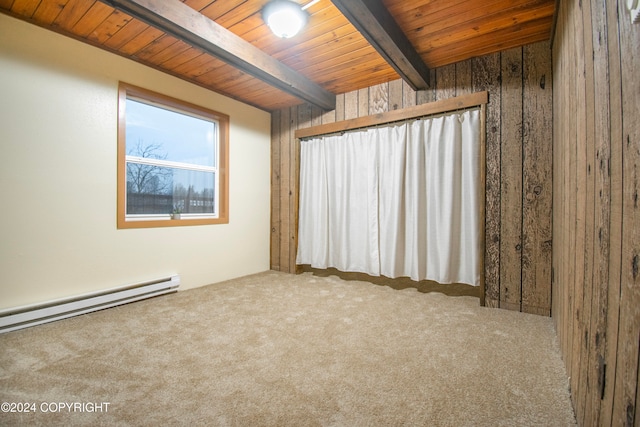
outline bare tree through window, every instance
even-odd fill
[[[169,168],[141,163],[127,162],[127,190],[128,200],[127,207],[128,213],[170,213],[172,209],[173,172]],[[127,155],[147,159],[166,160],[167,154],[162,152],[162,144],[146,143],[139,139],[132,148],[128,150]]]
[[[127,184],[129,192],[143,194],[170,194],[172,185],[172,172],[166,168],[158,166],[136,163],[129,163],[127,170]],[[132,149],[128,150],[126,155],[159,160],[166,160],[167,155],[160,152],[162,145],[153,143],[145,144],[143,140],[138,140]]]

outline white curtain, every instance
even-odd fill
[[[402,124],[349,132],[342,135],[327,136],[301,141],[299,220],[297,263],[319,268],[334,267],[342,271],[361,272],[376,276],[409,277],[414,280],[433,280],[443,284],[462,283],[478,286],[480,282],[479,260],[482,226],[480,222],[480,109],[406,122]]]

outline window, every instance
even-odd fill
[[[228,223],[228,131],[229,119],[226,115],[136,87],[121,82],[119,89],[118,158],[118,228],[134,228]]]

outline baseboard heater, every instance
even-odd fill
[[[180,284],[180,275],[173,276],[151,281],[68,298],[3,310],[0,310],[0,333],[3,333],[71,317],[108,308],[177,291]]]

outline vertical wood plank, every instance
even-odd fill
[[[593,293],[593,281],[594,249],[593,230],[595,226],[595,173],[594,169],[595,159],[595,111],[593,67],[593,55],[583,55],[584,76],[580,81],[584,83],[584,102],[582,109],[584,136],[584,163],[582,167],[584,178],[584,187],[579,190],[584,196],[585,204],[584,215],[584,249],[583,264],[575,266],[583,270],[582,277],[583,299],[579,302],[580,310],[580,323],[578,340],[580,353],[579,358],[577,388],[575,392],[576,400],[575,410],[578,422],[582,424],[588,421],[591,415],[587,410],[587,397],[591,388],[596,385],[588,382],[589,366],[592,360],[590,356],[591,349],[591,312]],[[591,15],[591,2],[581,2],[582,16],[578,17],[581,28],[583,51],[593,53]]]
[[[293,226],[290,232],[289,240],[290,248],[290,272],[295,273],[299,272],[296,261],[297,257],[298,237],[299,215],[299,199],[300,165],[300,142],[297,138],[292,141],[292,150],[294,150],[293,184],[292,193],[290,199],[290,206]]]
[[[289,151],[289,190],[288,194],[289,226],[286,245],[289,245],[288,273],[296,273],[296,268],[298,217],[299,176],[299,158],[300,154],[299,141],[294,135],[294,131],[290,131],[288,143]],[[291,107],[290,129],[297,129],[300,124],[298,121],[299,115],[296,110],[300,110],[301,106]],[[303,114],[306,120],[308,114]]]
[[[614,425],[614,420],[622,417],[614,416],[614,410],[616,397],[617,367],[617,357],[619,337],[619,328],[622,257],[623,187],[623,134],[622,119],[623,113],[621,93],[623,89],[620,63],[621,49],[619,40],[618,13],[616,2],[606,2],[606,19],[608,47],[609,90],[610,150],[610,184],[611,188],[609,278],[607,293],[606,357],[607,370],[609,379],[605,382],[604,397],[601,404],[600,425]]]
[[[291,141],[292,174],[291,179],[292,181],[290,203],[290,214],[293,219],[291,233],[289,237],[290,250],[291,258],[289,262],[291,272],[298,272],[296,261],[298,241],[299,183],[300,161],[300,142],[294,136]],[[314,120],[313,111],[313,107],[309,104],[305,103],[297,106],[297,117],[295,125],[296,129],[306,128],[312,125]]]
[[[296,129],[305,128],[311,126],[312,120],[312,108],[310,104],[304,103],[306,104],[301,104],[296,107],[297,111],[297,124]]]
[[[402,80],[402,108],[406,108],[411,106],[415,106],[417,102],[417,95],[416,91],[409,86],[409,84]]]
[[[311,122],[311,126],[315,126],[320,125],[322,124],[323,116],[323,112],[319,107],[313,106],[311,108],[311,118],[312,116]]]
[[[560,69],[557,75],[561,75],[561,81],[553,86],[562,88],[561,92],[554,99],[559,99],[560,108],[555,111],[562,112],[562,119],[558,126],[559,130],[557,134],[557,152],[561,154],[560,177],[554,179],[562,189],[562,194],[557,203],[562,210],[558,218],[559,240],[559,247],[553,252],[558,254],[559,270],[557,275],[560,288],[557,301],[561,303],[560,311],[561,326],[561,348],[568,376],[571,376],[572,360],[573,317],[572,300],[573,290],[572,286],[573,282],[571,270],[575,264],[573,235],[575,222],[575,204],[572,200],[575,192],[572,178],[574,174],[575,162],[571,162],[575,155],[575,141],[573,137],[575,130],[572,123],[575,109],[574,96],[575,89],[574,85],[576,69],[574,60],[560,62]],[[560,45],[563,50],[563,58],[575,58],[575,47],[572,9],[575,5],[571,2],[559,4],[562,18],[561,25],[562,35]]]
[[[551,273],[552,225],[551,221],[552,185],[551,167],[552,163],[552,97],[548,95],[552,90],[552,80],[549,47],[547,43],[537,43],[523,47],[523,70],[524,80],[523,103],[523,193],[522,294],[522,310],[526,312],[550,316],[551,299]]]
[[[368,114],[370,115],[389,111],[389,86],[387,82],[382,84],[376,85],[371,87],[369,93],[369,110]]]
[[[436,71],[435,100],[448,99],[456,96],[456,64],[452,64],[447,66],[439,67]]]
[[[335,121],[338,121],[345,120],[345,94],[337,94],[336,97]]]
[[[564,163],[565,155],[562,125],[554,125],[553,130],[553,228],[552,295],[552,315],[558,336],[558,340],[563,360],[566,353],[564,345],[565,329],[564,308],[565,302],[563,297],[564,277],[565,266],[561,256],[564,246],[564,214],[566,204],[562,203],[565,196],[564,178],[565,174]],[[565,111],[566,90],[565,73],[560,60],[556,57],[553,63],[554,88],[553,105],[554,113]],[[564,25],[565,20],[564,5],[560,3],[556,12],[557,24],[554,36],[553,48],[554,52],[565,46]]]
[[[479,198],[480,202],[479,209],[479,224],[482,226],[485,222],[486,211],[485,207],[486,199],[486,126],[487,108],[485,103],[480,108],[480,129],[483,130],[480,135],[479,143],[480,147],[479,153],[480,189]],[[484,274],[485,266],[484,252],[478,258],[478,265],[477,269],[480,273],[480,306],[486,306],[486,279]],[[481,249],[485,249],[485,243],[486,237],[485,232],[481,233],[479,244]]]
[[[320,119],[320,124],[333,123],[336,121],[336,117],[337,107],[336,110],[327,111],[322,113]],[[336,99],[338,100],[339,98],[337,95]]]
[[[517,48],[502,52],[502,80],[501,143],[501,228],[500,235],[501,239],[500,300],[500,307],[519,311],[521,306],[521,266],[522,240],[521,236],[522,226],[522,67],[522,48]]]
[[[566,237],[563,258],[567,264],[564,273],[565,288],[564,290],[566,330],[565,344],[566,352],[566,364],[569,378],[574,377],[573,360],[575,356],[573,344],[575,330],[574,321],[575,314],[574,309],[576,253],[575,249],[576,241],[576,177],[577,137],[575,112],[578,105],[575,99],[575,80],[569,77],[566,82],[571,90],[568,94],[566,125],[565,149],[567,153],[565,161],[567,169],[566,184],[567,192],[565,201],[568,205],[565,214]],[[568,26],[569,30],[567,40],[572,49],[571,54],[574,59],[577,54],[575,28],[576,13],[571,12],[567,14],[570,19]],[[578,72],[577,63],[571,63],[572,67],[569,72],[574,76]],[[575,408],[575,394],[572,394],[572,402]],[[575,384],[571,384],[571,389],[575,391]]]
[[[455,96],[459,96],[471,93],[472,89],[472,62],[469,58],[469,60],[462,61],[455,64]]]
[[[586,392],[585,413],[596,426],[600,423],[603,382],[605,373],[605,360],[607,313],[607,284],[609,280],[609,254],[611,197],[610,174],[610,119],[610,103],[608,63],[608,38],[606,28],[606,4],[597,0],[591,0],[591,9],[593,30],[591,34],[594,57],[594,68],[593,72],[594,88],[593,100],[598,100],[599,107],[594,109],[594,215],[593,239],[594,243],[593,262],[593,285],[590,327],[590,350],[587,377],[587,382],[592,387]]]
[[[555,126],[553,130],[558,129],[557,133],[554,139],[554,153],[558,153],[558,160],[554,159],[554,164],[558,165],[558,173],[554,175],[554,182],[558,182],[553,191],[558,193],[557,202],[554,206],[554,212],[558,210],[558,215],[554,219],[554,231],[558,230],[557,236],[554,236],[554,245],[557,240],[557,249],[553,253],[558,255],[557,271],[555,275],[558,292],[553,301],[557,301],[559,306],[557,318],[560,326],[558,329],[560,346],[566,366],[568,366],[567,353],[568,330],[567,323],[568,301],[566,296],[568,292],[567,277],[568,263],[563,261],[567,255],[568,237],[568,196],[569,158],[567,146],[568,128],[565,121],[561,126]],[[566,67],[563,63],[557,73],[554,72],[554,77],[561,76],[561,80],[554,84],[554,88],[562,88],[559,94],[554,96],[554,101],[557,100],[558,106],[554,111],[569,111],[569,84],[567,77]],[[562,25],[559,29],[563,30],[561,36],[556,36],[556,40],[561,39],[561,46],[569,46],[566,25]],[[562,8],[565,4],[560,4],[560,12],[564,18],[568,13],[562,14]]]
[[[638,387],[638,361],[640,357],[640,124],[638,120],[640,116],[640,81],[638,77],[638,67],[640,67],[640,32],[637,24],[632,24],[624,2],[619,2],[618,9],[620,35],[622,98],[622,171],[623,177],[621,270],[619,332],[617,358],[614,416],[614,424],[629,426],[640,424],[640,412],[636,406]]]
[[[391,111],[400,109],[404,108],[403,103],[403,80],[396,80],[389,82],[389,110]]]
[[[432,102],[436,100],[435,94],[436,70],[434,69],[430,69],[430,80],[431,84],[429,88],[422,90],[417,91],[416,98],[417,105],[420,105],[426,103]]]
[[[359,117],[358,116],[358,105],[359,107],[358,96],[359,95],[358,91],[352,91],[344,94],[344,107],[345,105],[344,114],[345,114],[344,119],[347,120]]]
[[[580,389],[579,385],[583,338],[584,314],[582,305],[584,301],[584,270],[586,223],[585,219],[586,201],[585,193],[586,187],[586,147],[584,142],[586,137],[586,109],[584,108],[586,100],[585,89],[585,49],[583,33],[582,10],[582,4],[579,3],[574,14],[574,41],[576,48],[575,58],[576,64],[575,89],[573,97],[574,105],[572,110],[575,138],[573,151],[575,155],[574,161],[575,181],[573,188],[575,203],[575,225],[573,254],[574,260],[572,271],[573,285],[573,315],[571,385],[573,392],[574,408],[581,409],[578,403]]]
[[[558,57],[552,61],[554,82],[553,95],[554,124],[553,131],[553,210],[552,214],[553,222],[552,279],[552,316],[556,330],[561,353],[564,358],[564,324],[563,311],[564,301],[561,297],[563,284],[562,278],[564,266],[561,260],[559,248],[563,248],[563,231],[564,206],[562,202],[564,195],[564,169],[560,166],[564,164],[564,147],[561,143],[562,126],[555,124],[555,117],[559,116],[559,111],[565,111],[563,100],[566,99],[563,95],[566,90],[565,81],[565,74]],[[564,24],[565,18],[563,5],[559,3],[556,13],[557,24],[553,39],[553,51],[557,53],[564,44]]]
[[[279,237],[280,241],[280,271],[289,272],[290,248],[288,237],[290,235],[291,223],[289,200],[290,193],[291,175],[290,141],[292,134],[292,130],[291,109],[282,109],[280,116],[280,138],[279,138],[281,162],[280,174],[281,178],[280,197],[279,203],[280,209],[280,233]]]
[[[360,117],[368,115],[369,107],[369,88],[366,88],[358,90],[358,94],[357,117]]]
[[[281,211],[280,201],[281,181],[281,175],[280,171],[281,165],[281,146],[278,142],[280,137],[281,129],[281,124],[280,111],[276,111],[271,114],[271,215],[271,228],[270,251],[270,265],[272,270],[280,271],[280,247],[281,221],[280,217]]]
[[[489,307],[498,307],[500,298],[500,216],[501,212],[500,199],[500,182],[501,172],[500,165],[501,151],[500,128],[501,96],[500,86],[501,76],[501,69],[500,54],[493,54],[473,59],[473,85],[474,91],[481,91],[485,90],[489,92],[489,101],[486,111],[486,123],[485,200],[485,271],[485,304]]]

